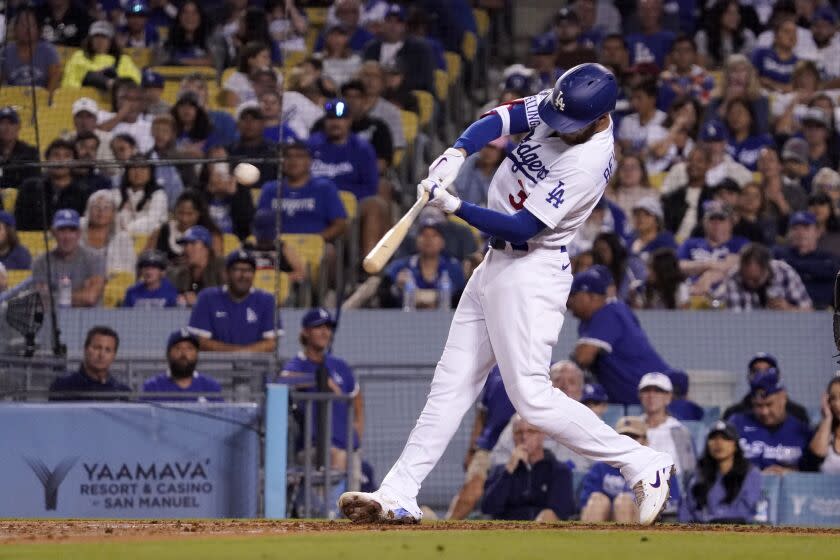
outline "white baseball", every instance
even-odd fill
[[[257,167],[249,163],[239,163],[234,169],[233,173],[238,183],[247,186],[255,184],[260,178],[260,173]]]

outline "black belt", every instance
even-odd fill
[[[510,243],[500,238],[493,236],[489,238],[489,246],[494,249],[501,250],[506,250],[509,245],[512,250],[516,251],[529,252],[529,247],[527,243]],[[561,246],[560,251],[564,253],[567,252],[566,246]]]

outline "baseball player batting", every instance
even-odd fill
[[[618,467],[635,492],[640,524],[653,524],[667,502],[675,460],[615,432],[586,407],[551,386],[548,369],[562,325],[572,278],[567,247],[600,199],[615,167],[611,113],[619,90],[614,76],[600,64],[583,64],[566,71],[552,89],[497,107],[469,126],[458,140],[430,165],[429,176],[418,185],[418,195],[428,192],[429,204],[456,215],[492,236],[487,256],[469,280],[453,318],[445,348],[434,375],[428,400],[397,462],[374,493],[347,492],[340,497],[339,506],[344,515],[354,522],[418,523],[423,517],[416,500],[420,486],[442,455],[465,414],[480,393],[490,368],[498,363],[509,398],[523,418],[580,455]],[[455,178],[465,158],[498,137],[528,133],[494,175],[489,188],[487,209],[463,201],[445,190]]]

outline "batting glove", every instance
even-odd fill
[[[445,189],[449,187],[454,181],[461,167],[466,158],[460,150],[453,148],[449,148],[431,164],[429,168],[428,178],[430,179]]]
[[[417,187],[418,199],[425,190],[429,193],[429,198],[428,205],[438,208],[447,213],[455,213],[460,207],[461,203],[461,199],[449,192],[430,179],[424,179]]]

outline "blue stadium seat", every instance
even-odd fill
[[[720,419],[721,414],[721,410],[719,406],[713,406],[711,407],[703,407],[704,413],[703,419],[703,423],[710,424]]]
[[[708,431],[709,422],[701,421],[681,421],[691,433],[693,443],[698,456],[702,454],[705,447],[705,441]]]
[[[778,524],[779,501],[780,497],[780,489],[782,480],[782,476],[778,475],[762,475],[762,491],[764,500],[766,500],[766,512],[759,511],[757,517],[757,521],[761,523],[769,523],[774,525]],[[766,519],[761,519],[762,515],[766,515]]]
[[[818,425],[822,419],[822,416],[820,407],[810,407],[807,409],[810,425],[813,427]]]
[[[840,476],[815,473],[791,473],[782,477],[778,512],[778,523],[782,525],[813,526],[840,526]]]
[[[572,471],[573,477],[573,484],[574,500],[577,505],[577,509],[580,510],[584,504],[577,503],[579,498],[583,480],[586,474],[586,471],[575,470]]]
[[[603,416],[603,421],[607,424],[612,427],[617,423],[618,419],[624,416],[624,405],[616,404],[609,404],[606,411]]]
[[[639,416],[643,414],[643,410],[641,405],[628,405],[625,407],[626,411],[626,415],[633,416]]]

